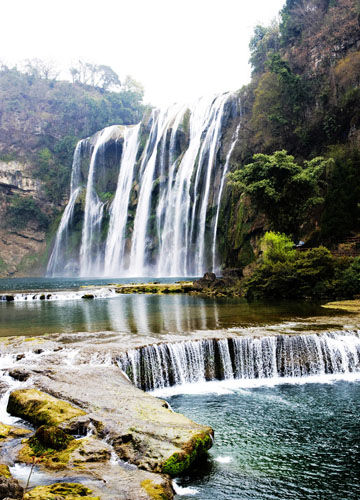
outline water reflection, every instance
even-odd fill
[[[182,295],[120,295],[114,298],[90,300],[58,301],[0,302],[0,335],[36,335],[45,333],[68,332],[91,332],[110,331],[143,335],[179,334],[200,330],[211,330],[263,324],[271,324],[312,315],[327,314],[330,312],[310,304],[249,304],[239,299],[216,299],[180,294]]]

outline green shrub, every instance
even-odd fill
[[[19,229],[26,227],[28,223],[32,221],[37,223],[39,229],[47,230],[49,222],[47,215],[42,212],[37,202],[31,197],[22,197],[15,195],[12,200],[11,204],[7,210],[7,226]]]
[[[294,244],[292,240],[284,234],[272,232],[266,232],[260,243],[261,248],[263,252],[263,262],[269,264],[273,262],[284,262],[288,260],[292,260],[296,256],[296,251],[294,248]]]
[[[351,297],[360,291],[360,259],[355,259],[351,265],[351,259],[340,259],[333,257],[329,250],[324,247],[319,247],[302,252],[279,252],[277,256],[273,254],[272,258],[266,258],[255,270],[253,274],[245,283],[246,297],[251,300],[258,299],[292,299],[311,298],[315,299]]]
[[[344,297],[348,297],[350,298],[356,295],[360,294],[360,257],[356,257],[348,268],[344,270],[340,276],[337,284],[339,289]]]

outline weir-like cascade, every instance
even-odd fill
[[[241,111],[238,98],[231,94],[223,94],[214,98],[200,99],[193,107],[174,105],[165,110],[154,110],[137,126],[111,126],[78,143],[74,154],[70,198],[60,223],[47,269],[49,275],[114,276],[197,276],[217,267],[217,236],[221,201],[232,154],[238,138]]]
[[[250,379],[276,379],[286,377],[304,377],[314,375],[360,373],[360,331],[304,335],[282,335],[257,338],[251,337],[241,337],[221,339],[212,339],[156,344],[131,350],[117,358],[118,365],[136,386],[146,391],[179,385],[217,380]]]

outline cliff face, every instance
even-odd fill
[[[329,1],[325,0],[287,0],[280,14],[280,23],[267,27],[257,26],[250,45],[253,74],[251,83],[239,91],[242,107],[242,118],[237,145],[232,156],[232,171],[238,171],[253,161],[253,155],[259,153],[271,155],[278,150],[286,150],[299,165],[305,166],[304,162],[319,156],[332,159],[319,182],[322,200],[300,223],[296,235],[310,245],[321,244],[334,248],[348,237],[358,234],[360,229],[360,5],[358,1],[348,0]],[[228,266],[242,266],[251,262],[258,250],[258,240],[265,231],[275,227],[268,213],[261,213],[250,192],[246,196],[241,188],[228,187],[225,194],[221,213],[219,243],[222,250],[223,263]]]
[[[9,208],[12,204],[14,199],[21,200],[31,199],[36,201],[43,212],[51,214],[54,208],[53,204],[47,200],[42,182],[35,178],[32,173],[33,166],[29,163],[23,163],[19,161],[0,162],[0,211],[1,215],[0,230],[0,276],[7,276],[28,274],[30,269],[32,274],[41,273],[46,251],[46,232],[39,225],[36,220],[29,219],[18,227],[8,218]]]

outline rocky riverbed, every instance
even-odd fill
[[[5,498],[5,491],[11,492],[12,498],[23,498],[24,479],[12,477],[11,473],[21,463],[24,476],[30,474],[31,467],[35,467],[39,481],[24,495],[25,499],[98,498],[111,500],[132,499],[171,499],[174,495],[172,478],[189,468],[212,444],[213,432],[210,427],[199,425],[180,414],[173,412],[166,402],[137,389],[123,374],[119,367],[101,358],[101,350],[93,349],[89,360],[90,351],[78,352],[78,361],[71,362],[68,349],[53,341],[43,341],[39,338],[31,341],[4,339],[2,343],[1,369],[2,381],[1,418],[6,421],[0,428],[1,450],[0,461],[3,465],[0,481],[0,498]]]

